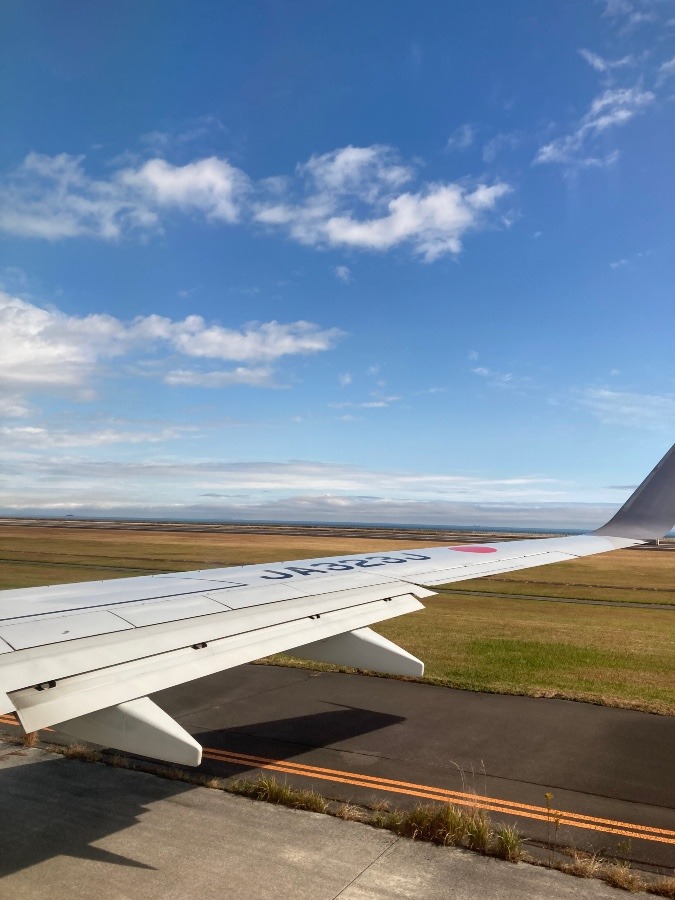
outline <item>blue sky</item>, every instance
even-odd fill
[[[0,159],[0,512],[475,524],[592,527],[620,502],[669,447],[675,434],[673,146],[675,98],[675,1],[655,0],[449,4],[440,2],[164,2],[71,3],[5,3],[0,14],[2,118]]]

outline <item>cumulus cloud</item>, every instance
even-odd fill
[[[24,300],[0,292],[0,387],[7,392],[35,388],[80,388],[89,384],[92,374],[102,361],[134,352],[177,353],[190,358],[259,364],[227,371],[199,373],[183,369],[169,372],[164,379],[170,385],[224,386],[230,384],[268,385],[272,383],[270,364],[286,356],[313,354],[331,349],[343,334],[337,328],[325,329],[306,321],[290,323],[251,323],[238,330],[207,322],[196,314],[179,321],[158,315],[140,316],[127,323],[108,314],[69,315],[55,308],[44,309]]]
[[[248,186],[246,175],[222,159],[211,157],[176,167],[162,159],[149,160],[140,167],[119,169],[106,179],[92,177],[84,170],[84,156],[57,155],[52,157],[31,152],[17,169],[7,175],[0,184],[0,230],[21,236],[53,240],[86,236],[104,239],[117,239],[125,235],[161,230],[161,213],[173,208],[186,212],[200,213],[208,219],[230,223],[236,221]]]
[[[200,217],[211,223],[253,222],[281,231],[304,245],[322,247],[349,247],[382,252],[405,243],[428,262],[446,253],[458,254],[465,233],[487,226],[510,187],[504,183],[427,182],[406,190],[416,177],[415,167],[401,161],[392,147],[375,145],[367,147],[348,146],[315,156],[297,166],[292,177],[274,176],[255,182],[225,159],[213,156],[178,165],[158,157],[133,165],[119,166],[110,174],[98,178],[86,173],[83,156],[29,154],[20,166],[0,180],[0,231],[26,237],[54,240],[81,237],[111,240],[162,230],[167,216],[174,212]],[[337,266],[335,276],[347,282],[350,273],[346,266]]]
[[[532,164],[545,164],[554,163],[569,166],[594,166],[605,165],[614,161],[617,157],[616,152],[603,157],[594,155],[595,139],[608,130],[626,124],[654,102],[656,96],[650,91],[643,91],[637,88],[623,88],[619,89],[608,89],[593,100],[588,110],[581,119],[572,133],[552,141],[540,147]]]
[[[672,431],[675,427],[675,397],[668,395],[654,395],[631,392],[614,391],[603,388],[589,388],[579,393],[579,402],[594,414],[603,424],[614,425],[643,429]]]
[[[392,148],[381,146],[365,148],[349,147],[313,158],[298,171],[302,189],[298,203],[276,196],[269,202],[258,205],[255,218],[263,224],[282,228],[294,239],[303,244],[326,247],[346,247],[383,252],[405,243],[429,263],[444,254],[458,254],[462,248],[462,239],[466,233],[484,226],[502,198],[512,190],[506,183],[468,185],[456,183],[428,182],[415,192],[401,189],[413,179],[414,169],[399,162]]]
[[[126,169],[119,174],[120,182],[142,197],[147,198],[148,206],[175,207],[185,212],[194,211],[202,212],[207,218],[232,223],[239,218],[241,202],[248,188],[248,180],[242,171],[232,166],[224,159],[212,157],[175,167],[163,159],[152,159],[136,170]]]

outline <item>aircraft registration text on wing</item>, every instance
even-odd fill
[[[675,444],[612,519],[593,533],[574,536],[388,552],[222,568],[16,590],[0,591],[0,714],[15,712],[27,733],[49,727],[87,741],[180,764],[200,765],[202,747],[149,697],[152,693],[286,650],[299,657],[401,675],[423,675],[424,663],[369,628],[375,623],[423,608],[422,599],[434,595],[431,586],[560,562],[637,545],[664,535],[675,525]]]

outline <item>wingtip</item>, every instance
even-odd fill
[[[675,444],[673,444],[660,461],[614,516],[604,525],[593,533],[597,535],[627,538],[638,540],[654,540],[665,536],[675,525]]]

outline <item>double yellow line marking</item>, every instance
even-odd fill
[[[213,748],[203,748],[203,758],[218,762],[322,780],[380,791],[473,808],[529,819],[548,822],[557,827],[566,826],[655,842],[675,845],[675,831],[586,815],[478,795],[473,793],[450,790],[356,773],[320,767],[289,761],[238,753],[233,751]],[[0,724],[16,725],[17,721],[13,715],[0,715]]]
[[[475,808],[569,826],[675,845],[675,831],[579,814],[477,795],[472,793],[448,790],[440,788],[308,765],[288,761],[255,756],[210,748],[204,748],[203,756],[208,759],[238,765],[356,786]]]

